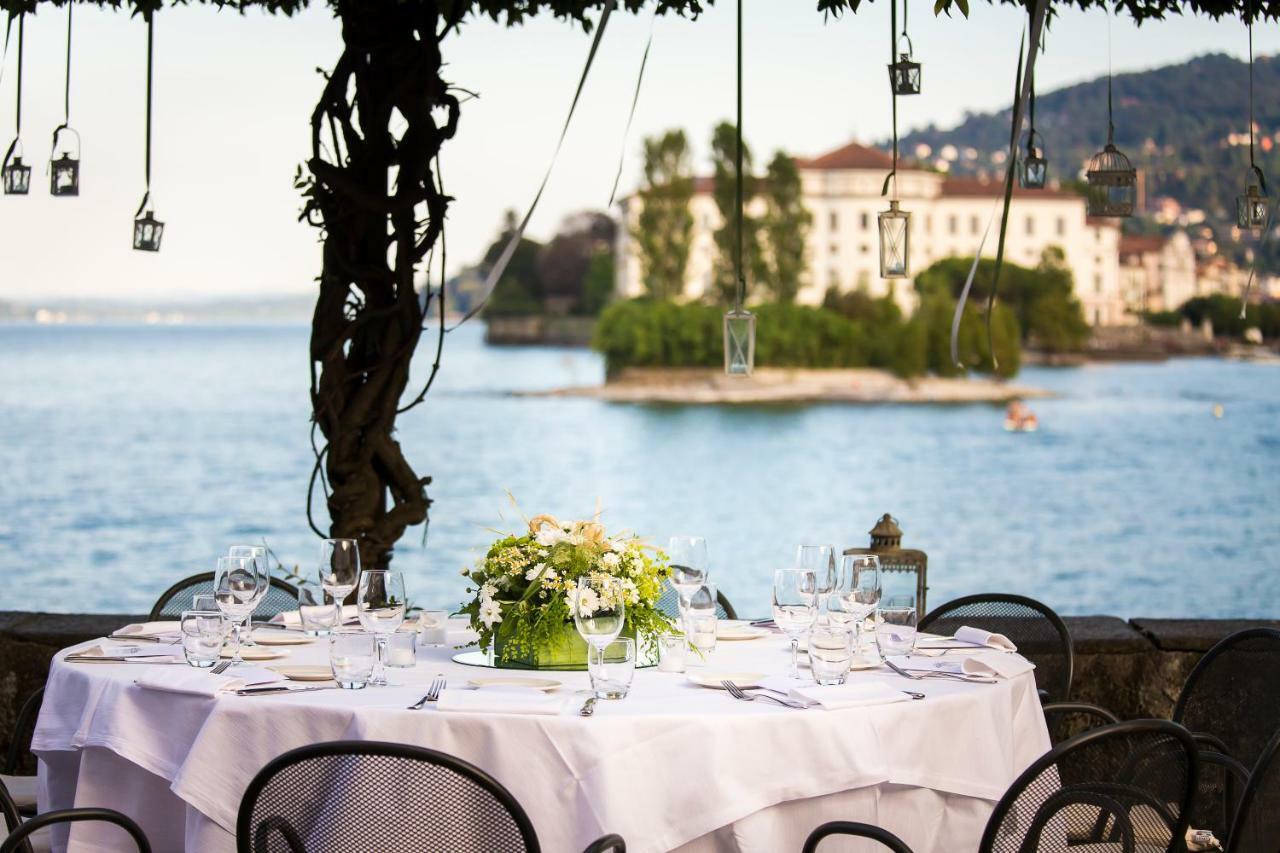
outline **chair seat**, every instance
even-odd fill
[[[32,835],[28,837],[28,842],[31,846],[33,853],[51,853],[52,849],[51,828],[46,826],[35,831]]]
[[[34,814],[37,808],[37,777],[24,775],[14,776],[0,774],[0,781],[8,792],[20,811],[25,814]]]

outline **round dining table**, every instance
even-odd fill
[[[401,742],[443,751],[480,767],[507,788],[530,816],[544,852],[577,853],[604,833],[619,833],[633,853],[734,851],[740,853],[798,852],[810,831],[827,820],[863,821],[890,829],[919,853],[975,850],[994,804],[1019,773],[1051,746],[1032,672],[986,684],[941,679],[909,680],[883,667],[850,672],[849,683],[880,683],[924,698],[836,709],[783,707],[765,700],[745,701],[692,682],[689,675],[728,673],[785,676],[791,664],[789,643],[771,632],[749,640],[723,641],[703,659],[691,654],[687,674],[639,668],[626,699],[598,701],[591,717],[578,713],[589,686],[586,672],[534,673],[561,683],[552,694],[566,697],[560,714],[443,710],[435,702],[410,710],[440,674],[450,690],[465,689],[474,678],[522,675],[453,661],[469,637],[463,623],[454,621],[447,646],[419,647],[414,667],[388,670],[391,686],[357,690],[327,689],[242,696],[229,692],[201,695],[158,690],[169,677],[189,679],[193,670],[184,664],[66,662],[67,649],[54,659],[32,747],[40,760],[40,807],[106,806],[130,815],[143,827],[157,853],[227,853],[236,849],[235,826],[242,795],[257,772],[276,756],[303,745],[348,739]],[[79,824],[55,837],[55,848],[77,852],[133,850],[113,826]],[[283,648],[287,657],[253,666],[327,664],[328,642],[322,639]],[[866,849],[832,837],[822,851]]]

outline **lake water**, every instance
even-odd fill
[[[587,516],[599,501],[605,522],[661,542],[673,533],[700,533],[709,539],[715,581],[746,615],[767,613],[771,569],[788,564],[799,541],[860,544],[881,512],[900,518],[908,545],[929,552],[931,604],[971,591],[1006,590],[1030,594],[1069,614],[1276,617],[1280,603],[1280,367],[1209,360],[1024,371],[1019,381],[1053,390],[1059,397],[1034,404],[1043,425],[1037,434],[1005,434],[1000,409],[985,406],[655,407],[509,395],[509,391],[596,382],[603,376],[599,357],[581,350],[484,347],[479,326],[449,335],[441,377],[427,404],[401,419],[400,438],[420,474],[434,476],[432,520],[425,546],[420,528],[406,534],[395,559],[416,605],[454,607],[464,594],[458,570],[524,515]],[[211,567],[228,545],[265,539],[287,561],[312,567],[319,548],[305,521],[304,502],[309,469],[306,327],[0,327],[0,610],[143,612],[172,580]]]

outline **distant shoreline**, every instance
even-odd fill
[[[546,391],[520,392],[518,396],[590,398],[609,402],[684,405],[731,405],[820,403],[938,405],[1003,404],[1015,399],[1045,398],[1055,396],[1046,390],[987,378],[950,378],[924,377],[907,380],[877,369],[810,369],[760,368],[750,377],[730,377],[717,370],[697,368],[629,368],[610,378],[604,385],[568,387]]]

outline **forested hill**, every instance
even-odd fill
[[[1114,91],[1116,143],[1146,175],[1148,199],[1167,194],[1186,206],[1203,209],[1216,219],[1234,211],[1234,196],[1242,191],[1247,173],[1248,85],[1248,65],[1223,54],[1209,54],[1178,65],[1115,76]],[[1103,78],[1037,95],[1036,128],[1045,138],[1052,178],[1065,181],[1079,177],[1085,161],[1105,144],[1107,80]],[[978,150],[977,158],[953,161],[952,172],[969,173],[992,169],[991,154],[1007,145],[1010,111],[970,115],[954,129],[929,128],[906,135],[904,149],[912,155],[920,142],[931,146],[933,159],[947,145]],[[1273,137],[1256,154],[1269,181],[1280,182],[1280,57],[1260,57],[1254,62],[1255,119],[1261,136]],[[1052,54],[1045,54],[1040,62],[1052,62]]]

